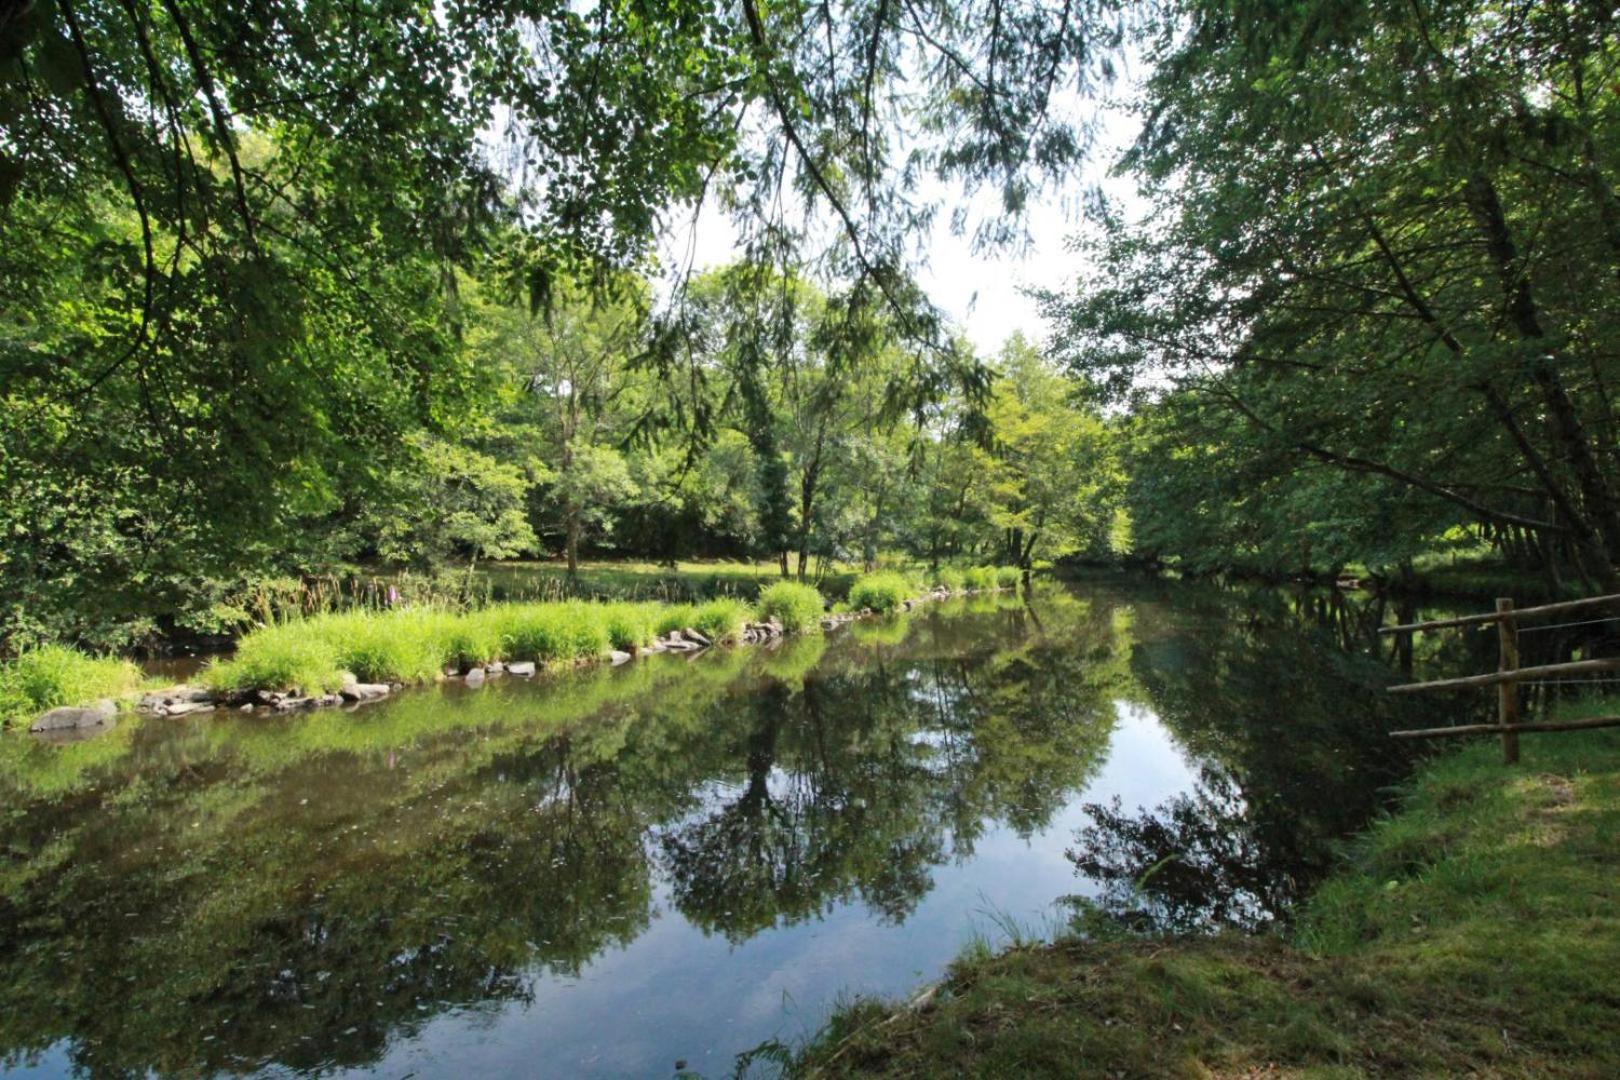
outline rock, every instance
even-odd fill
[[[474,668],[467,672],[464,681],[467,687],[476,689],[484,685],[486,679],[486,675],[483,668]]]
[[[340,673],[341,685],[345,686],[354,685],[359,683],[357,676],[352,672],[345,670]]]
[[[486,665],[485,670],[486,674],[491,676],[503,674],[507,669],[506,666],[502,661],[492,661]]]
[[[37,717],[29,727],[29,731],[37,733],[86,729],[111,726],[116,716],[116,704],[109,699],[103,699],[87,707],[60,707],[49,710]]]
[[[253,704],[249,703],[245,703],[237,706],[238,711],[246,713],[252,712],[254,708]]]
[[[136,707],[142,711],[162,713],[166,712],[173,713],[176,706],[210,703],[214,700],[213,695],[207,690],[182,684],[143,694]]]
[[[772,636],[780,636],[784,631],[783,624],[774,617],[765,624]]]
[[[712,640],[700,632],[692,628],[685,628],[682,632],[686,639],[699,645],[706,647],[712,645]]]
[[[356,683],[345,685],[338,696],[341,700],[354,702],[372,700],[386,696],[391,692],[390,687],[386,684],[377,684]]]
[[[298,696],[285,696],[277,695],[277,699],[273,702],[272,707],[277,711],[285,712],[298,710],[312,705],[313,698]]]
[[[663,640],[670,645],[680,645],[685,643],[686,639],[682,631],[678,630],[670,630]]]
[[[515,676],[526,677],[533,676],[536,671],[536,664],[533,662],[518,662],[507,664],[506,671],[510,674]]]
[[[625,663],[632,659],[632,655],[628,652],[614,649],[609,654],[611,664],[615,666]]]
[[[161,710],[161,714],[173,717],[205,712],[212,712],[215,707],[212,703],[194,702],[169,704]]]

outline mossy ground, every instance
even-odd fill
[[[1319,889],[1287,935],[1066,941],[961,960],[928,1006],[900,1012],[866,1001],[843,1011],[792,1066],[798,1075],[1194,1077],[1511,1076],[1620,1076],[1620,730],[1525,735],[1521,765],[1503,766],[1496,743],[1483,740],[1444,754],[1414,777],[1398,810],[1356,841],[1342,870]],[[1620,701],[1593,702],[1565,714],[1620,712]]]

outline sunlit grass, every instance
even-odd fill
[[[0,663],[0,727],[28,723],[36,714],[55,707],[86,704],[104,698],[115,698],[138,688],[141,676],[133,664],[120,659],[95,657],[61,646],[49,645],[23,652],[15,658]]]
[[[776,618],[788,633],[818,631],[825,606],[820,592],[812,586],[790,581],[780,581],[761,592],[759,604],[759,612],[765,619]]]
[[[860,577],[852,586],[849,593],[848,606],[854,610],[870,609],[875,612],[888,613],[898,609],[918,591],[903,574],[891,571],[880,571]]]

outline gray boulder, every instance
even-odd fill
[[[533,662],[519,662],[515,663],[509,663],[506,668],[507,673],[516,676],[524,677],[533,676],[536,671],[536,664]]]
[[[340,691],[341,700],[353,702],[372,700],[386,696],[390,693],[390,687],[386,684],[369,684],[356,682],[345,684]]]
[[[103,699],[87,707],[60,707],[49,710],[36,718],[30,726],[29,731],[37,733],[76,730],[111,726],[116,716],[116,705],[111,699]]]

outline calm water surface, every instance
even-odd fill
[[[934,977],[973,939],[1048,932],[1080,917],[1158,927],[1255,926],[1277,917],[1331,862],[1334,841],[1362,825],[1409,763],[1385,732],[1436,706],[1381,694],[1403,659],[1370,637],[1384,611],[1373,602],[1111,581],[1039,588],[1032,597],[956,602],[768,650],[719,650],[545,680],[417,692],[353,712],[151,720],[68,746],[0,739],[0,1062],[15,1075],[671,1076],[677,1068],[723,1076],[749,1047],[805,1037],[849,993],[901,994]],[[1424,673],[1464,659],[1428,652],[1411,660]]]

